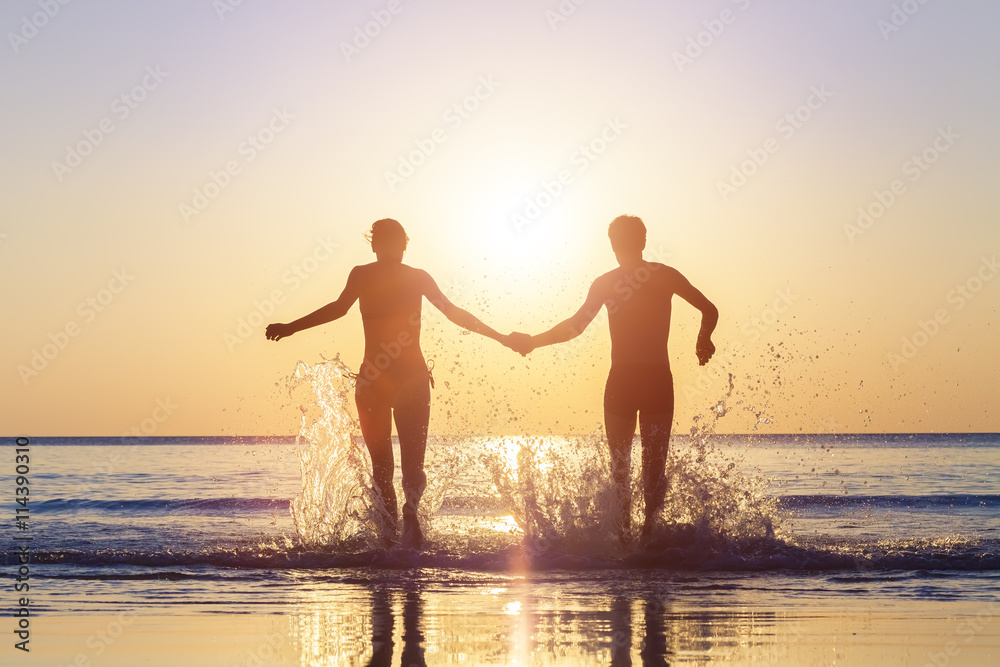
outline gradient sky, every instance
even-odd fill
[[[259,327],[235,344],[240,319],[275,308],[265,321],[290,321],[338,297],[350,268],[374,259],[361,234],[379,217],[397,217],[412,238],[405,262],[428,270],[452,299],[501,331],[539,332],[577,310],[593,278],[614,266],[606,225],[621,212],[640,215],[648,226],[647,258],[674,265],[719,306],[718,356],[703,374],[693,353],[698,311],[675,301],[671,351],[681,432],[724,396],[730,372],[735,385],[719,430],[746,432],[760,414],[772,432],[1000,431],[997,327],[1000,151],[1000,5],[985,0],[927,3],[882,0],[661,2],[408,0],[349,3],[185,0],[166,2],[8,0],[2,6],[0,137],[0,272],[3,276],[2,434],[119,435],[144,422],[158,435],[294,434],[298,416],[282,386],[297,362],[339,355],[357,369],[363,344],[357,307],[343,320],[273,344]],[[609,347],[605,317],[574,342],[521,357],[488,339],[464,334],[426,304],[424,352],[436,362],[431,429],[436,433],[557,433],[590,431],[599,423]],[[562,171],[568,183],[527,225],[514,222]],[[430,143],[434,148],[402,182],[386,182],[402,158]],[[386,23],[366,44],[345,49],[378,16]],[[883,213],[858,227],[859,209]]]

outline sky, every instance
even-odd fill
[[[593,278],[615,266],[606,227],[617,214],[638,214],[648,225],[646,259],[673,265],[720,308],[716,359],[700,369],[693,351],[699,312],[675,299],[670,354],[677,395],[676,429],[685,432],[711,414],[727,432],[1000,432],[997,336],[1000,144],[1000,5],[990,2],[712,0],[663,3],[649,0],[386,0],[339,3],[251,0],[101,1],[9,0],[0,7],[0,179],[0,301],[5,317],[0,364],[0,434],[33,436],[294,434],[300,417],[284,385],[296,365],[338,356],[356,370],[364,350],[358,307],[341,320],[276,343],[263,338],[267,322],[293,320],[337,298],[352,267],[375,259],[362,234],[380,217],[398,218],[412,238],[404,262],[427,270],[452,300],[500,331],[541,332],[577,311]],[[430,431],[440,434],[587,433],[600,424],[610,345],[603,315],[577,340],[521,357],[491,340],[462,332],[426,303],[422,349],[435,363]]]

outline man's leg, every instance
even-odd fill
[[[402,543],[406,546],[419,549],[422,545],[423,537],[418,518],[419,503],[426,486],[426,474],[424,470],[424,460],[428,433],[430,394],[427,376],[423,375],[410,382],[399,392],[399,399],[393,411],[400,444],[402,475],[402,483],[404,495]]]
[[[379,394],[374,387],[369,384],[360,386],[356,390],[356,401],[362,434],[368,449],[372,463],[373,477],[376,493],[376,512],[383,517],[382,537],[387,547],[396,542],[398,515],[397,499],[393,485],[394,462],[391,441],[391,407]]]
[[[641,412],[639,417],[642,452],[642,471],[644,502],[644,521],[641,533],[641,539],[647,539],[650,535],[657,516],[662,508],[666,491],[665,467],[673,416],[672,412],[649,415]]]
[[[641,534],[641,540],[648,539],[658,515],[662,508],[666,491],[666,460],[673,420],[674,404],[672,377],[668,369],[651,374],[645,383],[646,399],[639,414],[640,434],[642,450],[642,472],[644,496],[644,522]]]
[[[605,428],[609,443],[611,464],[611,477],[614,496],[613,521],[621,544],[627,543],[631,528],[631,509],[632,503],[631,480],[631,454],[636,424],[637,407],[634,403],[634,379],[628,370],[620,367],[612,367],[605,387],[604,404]]]
[[[609,444],[611,465],[611,476],[613,491],[613,522],[620,541],[626,542],[631,529],[631,507],[632,503],[631,484],[631,453],[635,430],[636,418],[634,414],[629,417],[609,411],[606,405],[605,412],[605,426]]]

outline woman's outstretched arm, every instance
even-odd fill
[[[346,286],[338,299],[301,318],[289,323],[277,323],[269,324],[265,331],[266,339],[277,341],[300,331],[330,322],[343,317],[358,299],[360,279],[358,275],[359,268],[355,267],[349,275]]]
[[[504,345],[508,345],[508,336],[500,333],[482,322],[470,313],[452,303],[441,291],[431,276],[423,271],[423,295],[453,323],[465,329],[496,340]]]

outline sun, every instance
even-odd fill
[[[535,272],[553,261],[553,254],[559,252],[561,235],[567,226],[566,211],[571,198],[570,188],[550,178],[536,178],[537,170],[523,159],[510,158],[491,164],[468,178],[457,202],[467,219],[474,221],[477,249],[491,266],[523,271],[530,269]]]

